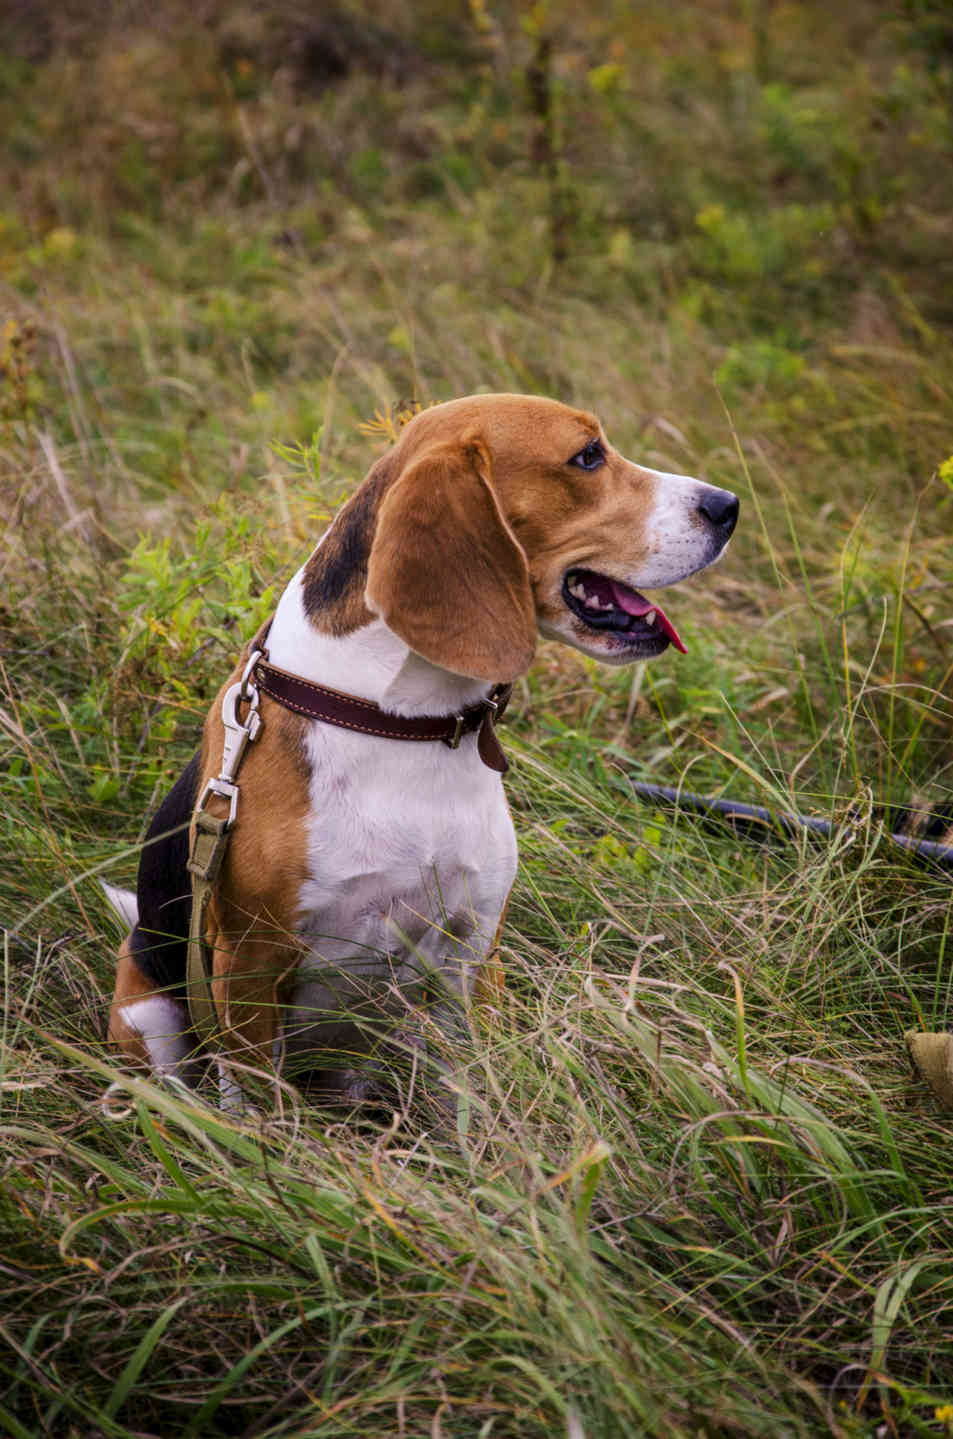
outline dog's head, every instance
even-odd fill
[[[510,681],[529,667],[539,631],[612,665],[652,657],[681,640],[662,609],[640,592],[674,584],[717,560],[735,527],[739,503],[734,495],[696,480],[650,470],[628,461],[611,446],[596,416],[544,398],[505,394],[477,396],[436,406],[417,415],[338,517],[306,580],[309,613],[318,624],[323,603],[338,603],[337,633],[342,631],[342,598],[349,587],[347,628],[376,614],[411,648],[444,669],[490,682]]]

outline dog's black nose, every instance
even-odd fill
[[[723,534],[726,541],[735,528],[739,511],[739,500],[733,493],[712,487],[706,490],[699,502],[698,509],[716,529]]]

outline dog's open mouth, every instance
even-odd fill
[[[671,643],[682,653],[686,653],[686,647],[662,608],[621,582],[587,569],[570,569],[565,576],[561,592],[567,605],[589,628],[624,633],[632,638],[658,643],[659,651]]]

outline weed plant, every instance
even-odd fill
[[[949,873],[917,866],[885,840],[883,818],[950,802],[953,378],[950,348],[952,83],[948,16],[928,1],[893,12],[872,3],[535,6],[346,5],[314,17],[290,3],[260,10],[163,2],[157,9],[30,6],[5,15],[0,73],[0,465],[5,593],[0,604],[4,970],[0,1066],[0,1430],[23,1436],[476,1436],[936,1435],[953,1433],[953,1207],[948,1118],[909,1069],[903,1031],[953,1027]],[[623,452],[739,490],[743,519],[727,559],[666,599],[690,652],[620,672],[544,644],[504,731],[522,863],[502,942],[507,988],[498,1008],[475,1016],[457,1137],[436,1125],[433,1075],[397,1068],[386,1114],[331,1113],[280,1081],[248,1122],[115,1068],[102,1039],[120,930],[96,882],[132,883],[148,818],[189,755],[221,679],[333,512],[382,448],[394,409],[483,389],[534,390],[597,409]],[[633,776],[830,818],[832,841],[759,844],[632,801]],[[545,164],[524,75],[548,54]],[[106,1118],[100,1095],[119,1078],[129,1102]]]

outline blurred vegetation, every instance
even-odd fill
[[[0,644],[5,1005],[2,1018],[0,1264],[0,1427],[24,1433],[468,1436],[953,1433],[948,1124],[908,1075],[903,1030],[953,1025],[949,876],[912,867],[881,840],[883,806],[907,806],[934,829],[950,803],[953,636],[953,18],[942,0],[592,4],[350,0],[332,5],[12,0],[0,14],[0,511],[4,520]],[[743,521],[724,562],[665,599],[690,652],[620,672],[544,644],[508,725],[522,865],[504,939],[510,994],[475,1048],[481,1123],[455,1147],[429,1135],[421,1096],[392,1129],[311,1110],[285,1089],[255,1133],[134,1080],[135,1116],[112,1126],[100,1116],[102,1032],[118,935],[94,878],[130,882],[147,819],[189,752],[222,677],[338,504],[368,469],[399,406],[488,389],[537,391],[594,408],[626,454],[740,491]],[[629,774],[823,814],[836,824],[830,847],[760,848],[630,803]]]

